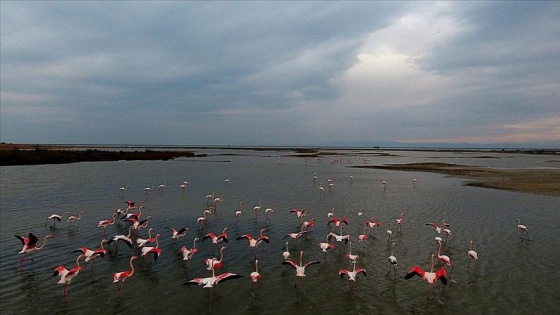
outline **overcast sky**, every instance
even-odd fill
[[[3,142],[48,143],[207,145],[318,145],[344,141],[396,141],[419,144],[430,143],[529,144],[533,146],[560,147],[560,2],[475,2],[467,1],[445,2],[259,2],[181,2],[109,2],[79,1],[41,2],[1,1],[1,94],[0,137]]]

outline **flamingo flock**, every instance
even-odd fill
[[[309,221],[301,221],[310,213],[318,214],[319,210],[309,208],[285,210],[279,209],[277,203],[272,203],[271,207],[265,210],[267,227],[256,230],[257,234],[246,233],[235,235],[236,243],[246,243],[253,251],[253,257],[251,261],[254,271],[246,275],[253,284],[266,280],[266,268],[259,270],[259,259],[257,255],[257,247],[263,243],[268,247],[278,243],[278,265],[292,267],[295,271],[296,280],[295,287],[303,289],[301,279],[308,276],[313,277],[311,266],[327,263],[327,253],[336,250],[349,266],[340,267],[338,274],[341,278],[346,277],[350,284],[350,291],[356,290],[356,282],[360,274],[366,276],[364,257],[370,253],[362,250],[360,255],[352,252],[353,241],[362,244],[379,241],[372,232],[383,224],[374,217],[364,220],[365,212],[361,209],[356,217],[345,216],[340,219],[334,216],[334,208],[325,216],[316,216]],[[194,255],[199,252],[198,246],[210,246],[202,244],[208,239],[219,253],[219,257],[200,257],[211,275],[198,277],[188,280],[186,284],[197,284],[207,288],[214,288],[218,283],[243,277],[241,273],[226,272],[217,275],[216,271],[223,269],[234,270],[235,266],[227,259],[226,246],[219,247],[221,243],[228,243],[228,227],[220,227],[220,234],[209,231],[207,222],[217,213],[217,204],[224,202],[225,193],[217,197],[214,193],[206,195],[206,208],[202,216],[195,221],[199,228],[198,234],[189,239],[189,227],[183,225],[179,228],[164,226],[170,233],[170,238],[163,237],[163,233],[155,233],[156,228],[151,227],[147,232],[147,237],[143,237],[141,229],[146,227],[154,214],[141,221],[143,205],[137,207],[135,201],[127,201],[127,212],[118,209],[110,215],[111,219],[98,220],[97,227],[102,229],[102,237],[96,250],[83,246],[71,252],[80,254],[75,258],[76,266],[68,269],[63,264],[55,269],[55,274],[60,277],[58,284],[64,284],[63,298],[68,301],[69,284],[77,277],[82,269],[81,261],[85,263],[91,261],[92,273],[94,261],[118,250],[118,244],[124,242],[130,250],[128,270],[112,273],[113,284],[121,283],[115,288],[121,296],[126,279],[134,277],[136,259],[141,258],[136,264],[154,264],[162,257],[173,254],[167,253],[168,249],[160,247],[160,240],[171,238],[173,245],[185,242],[193,247],[181,246],[179,254],[186,263],[193,261]],[[429,285],[436,292],[435,285],[438,281],[446,286],[454,267],[450,257],[443,252],[449,242],[450,226],[445,219],[438,223],[424,223],[434,228],[436,233],[437,251],[428,253],[431,259],[429,272],[416,265],[412,266],[402,278],[408,280],[418,275],[427,285],[426,289],[427,297]],[[390,253],[388,257],[390,272],[397,273],[397,259],[395,255],[396,244],[395,240],[402,234],[402,227],[405,223],[404,213],[386,220],[395,220],[397,229],[395,234],[387,223],[387,243]],[[29,255],[44,248],[47,242],[54,235],[48,234],[43,237],[42,245],[38,246],[39,238],[32,232],[27,237],[15,235],[23,244],[19,266],[28,260],[34,261]],[[275,238],[264,233],[274,228],[275,216],[270,215],[284,211],[286,218],[292,212],[295,231]],[[308,241],[314,239],[316,225],[322,225],[329,230],[327,234],[318,235],[325,240],[312,250],[301,250],[300,240]],[[478,271],[478,255],[474,248],[474,242],[470,241],[466,258],[469,264],[466,270],[470,270],[471,262]],[[238,210],[230,210],[231,226],[239,225],[244,203],[240,201]],[[120,233],[108,238],[106,231],[122,224],[127,225],[128,235]],[[77,215],[67,216],[68,228],[74,227],[86,212],[81,210]],[[46,222],[52,221],[52,228],[63,221],[64,214],[54,214],[46,218]],[[529,238],[527,226],[517,220],[517,227],[521,232],[521,238]],[[259,200],[253,208],[255,215],[254,222],[258,224],[258,212],[262,209],[263,201]],[[290,250],[299,252],[299,261],[292,260]],[[187,189],[188,181],[179,185],[181,195]],[[158,188],[162,196],[168,182],[164,182]],[[155,184],[143,189],[147,198]],[[304,253],[312,258],[304,263]],[[119,189],[121,198],[129,188],[125,190]],[[323,261],[314,258],[319,255],[323,255]],[[357,233],[349,232],[350,228],[357,229]],[[447,236],[446,242],[441,239],[442,234]],[[279,242],[289,238],[292,242]],[[230,181],[229,176],[226,181],[226,188]],[[383,181],[384,191],[388,185]],[[316,221],[315,217],[325,219]],[[440,265],[436,269],[436,261]],[[135,208],[138,212],[132,213]],[[149,259],[151,254],[153,261]]]

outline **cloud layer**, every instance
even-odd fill
[[[412,143],[464,142],[486,144],[505,143],[560,147],[560,54],[560,4],[553,2],[176,2],[1,2],[1,140],[7,142],[46,143],[102,143],[212,145],[317,145],[343,141],[402,141]]]

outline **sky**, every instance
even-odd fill
[[[397,142],[416,145],[431,144],[470,144],[560,148],[560,1],[513,2],[443,1],[432,2],[238,1],[103,2],[89,1],[1,1],[0,138],[2,142],[21,143],[177,145],[327,145],[337,143]]]

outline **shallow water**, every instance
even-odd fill
[[[294,314],[437,313],[469,313],[550,314],[560,312],[557,300],[560,253],[558,223],[559,198],[465,186],[463,180],[439,174],[350,168],[359,163],[360,152],[344,151],[345,155],[324,156],[321,160],[289,156],[288,152],[278,152],[208,150],[200,153],[228,154],[170,161],[130,161],[1,167],[0,198],[1,215],[0,308],[3,314],[147,314],[164,311],[185,314]],[[109,247],[109,255],[95,260],[93,272],[88,265],[71,283],[68,303],[63,300],[63,287],[52,274],[58,265],[74,266],[77,254],[71,252],[79,247],[98,248],[103,233],[96,223],[109,218],[116,208],[126,208],[125,200],[144,201],[145,214],[153,217],[148,226],[162,234],[159,245],[163,252],[158,261],[139,259],[135,262],[135,275],[126,281],[121,297],[112,283],[112,273],[129,269],[128,260],[140,250],[123,245]],[[483,166],[522,168],[557,167],[543,156],[492,153],[476,154],[400,151],[393,156],[369,156],[368,164],[399,163],[432,161]],[[426,222],[439,222],[446,218],[453,234],[443,253],[450,256],[455,266],[448,285],[436,284],[437,299],[432,292],[426,299],[425,285],[419,277],[404,281],[404,276],[412,265],[430,269],[430,255],[436,251],[435,232]],[[203,260],[218,255],[218,248],[208,241],[197,242],[198,251],[187,265],[181,258],[180,246],[192,247],[193,238],[211,232],[219,233],[228,226],[229,242],[225,244],[223,272],[239,273],[243,278],[220,283],[211,290],[194,285],[183,285],[191,278],[209,276]],[[327,225],[327,215],[333,208],[337,217],[347,216],[350,224],[343,230],[353,238],[353,253],[360,255],[357,266],[367,269],[367,277],[360,274],[352,291],[347,280],[338,276],[338,270],[352,268],[345,257],[348,247],[339,245],[327,255],[326,261],[317,245],[333,227]],[[289,210],[310,208],[306,219],[316,218],[317,223],[308,234],[288,246],[294,259],[304,250],[304,261],[321,260],[321,264],[309,266],[304,279],[298,281],[292,268],[281,265],[287,234],[298,230],[298,218]],[[13,234],[26,235],[30,232],[42,239],[47,234],[55,235],[42,250],[31,254],[35,262],[27,261],[18,269],[21,243]],[[271,243],[261,243],[256,252],[262,278],[255,287],[248,276],[254,270],[253,253],[245,240],[235,240],[243,233],[256,234],[264,227]],[[45,217],[64,210],[74,214],[85,211],[77,229],[69,228],[66,222],[57,223],[56,230],[45,225]],[[208,206],[205,195],[213,193],[225,196],[202,230],[195,221]],[[364,220],[373,216],[384,223],[364,244],[358,243],[356,237],[363,232]],[[174,245],[166,226],[189,227],[190,231]],[[467,272],[469,240],[473,240],[480,259]],[[394,254],[399,261],[395,275],[389,273],[390,242],[396,242]],[[263,200],[263,209],[277,205],[268,223],[262,210],[256,218],[253,207]],[[126,223],[120,221],[105,230],[108,236],[127,233]],[[530,240],[522,240],[515,221],[519,219],[530,228]],[[167,188],[160,194],[156,187],[149,197],[144,195],[142,188],[167,181]],[[396,233],[395,218],[406,212],[401,234]],[[385,223],[391,223],[394,238],[388,243]],[[243,201],[243,213],[236,225],[234,214]],[[185,179],[191,183],[183,194],[177,187]],[[120,197],[118,187],[131,185],[124,197]],[[146,238],[147,230],[140,230],[136,235]],[[334,185],[330,190],[326,182],[333,178]],[[319,183],[325,188],[325,195],[319,193]],[[337,157],[343,158],[339,163],[328,161]],[[230,177],[231,181],[227,188],[223,179]],[[418,176],[415,188],[411,181]],[[389,183],[384,190],[383,179]]]

